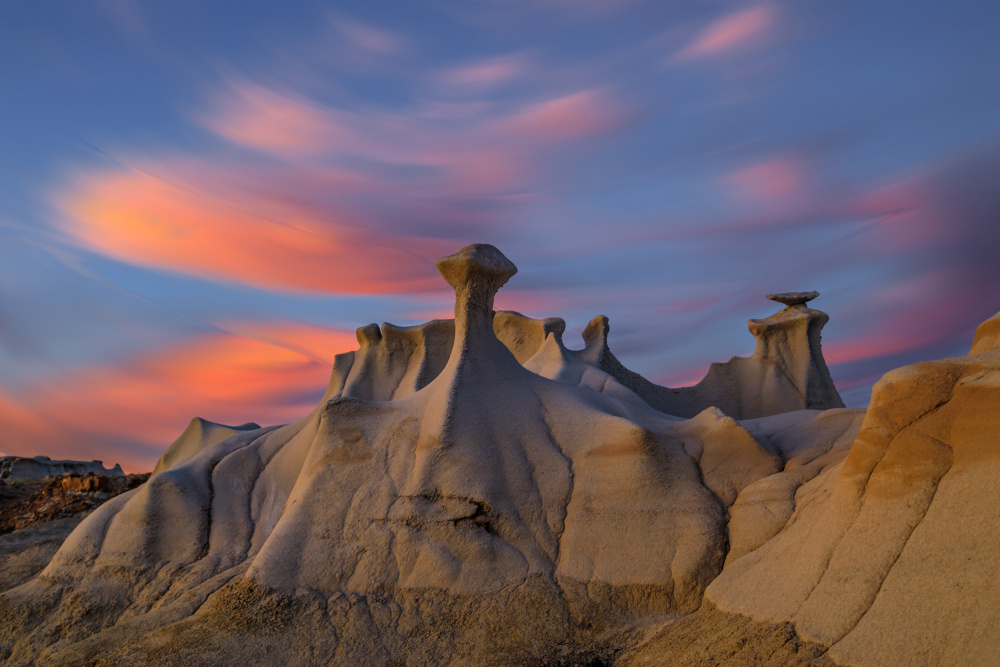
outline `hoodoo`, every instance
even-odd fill
[[[704,379],[694,386],[674,389],[657,385],[624,367],[607,348],[608,322],[604,317],[595,318],[583,333],[588,345],[581,356],[606,371],[656,409],[677,416],[692,417],[708,407],[715,407],[734,419],[748,419],[769,416],[797,410],[843,408],[844,404],[835,387],[822,354],[820,339],[821,331],[830,318],[827,314],[803,305],[820,295],[814,291],[770,294],[766,298],[786,305],[785,309],[767,318],[750,320],[747,326],[756,339],[756,350],[750,358],[735,357],[724,363],[713,363]]]
[[[940,592],[967,574],[984,583],[986,560],[967,566],[940,550],[945,543],[971,547],[949,531],[951,514],[986,505],[971,489],[989,487],[993,469],[969,462],[989,456],[991,420],[960,406],[982,407],[998,370],[987,353],[887,375],[862,430],[863,411],[841,407],[818,346],[825,315],[804,305],[815,293],[776,295],[787,309],[749,325],[759,343],[754,356],[714,367],[704,382],[680,398],[622,367],[607,348],[608,318],[596,317],[584,333],[584,349],[566,349],[563,320],[492,311],[494,295],[517,271],[493,245],[472,245],[436,263],[455,293],[455,318],[411,327],[369,325],[358,330],[359,350],[336,357],[327,393],[311,413],[292,425],[227,427],[197,419],[164,454],[147,484],[107,502],[81,523],[38,577],[0,595],[0,653],[11,665],[146,664],[554,664],[655,662],[665,637],[693,617],[745,628],[793,620],[812,644],[771,629],[732,639],[731,659],[760,646],[786,662],[827,656],[863,664],[878,641],[893,647],[875,662],[913,664],[930,649],[914,637],[924,630],[945,648],[932,655],[960,661],[985,655],[963,649],[931,625],[927,613],[895,624],[899,610],[932,603],[916,581],[937,576],[936,598],[977,617],[976,628],[996,638],[997,598],[986,583],[967,610],[960,595]],[[996,539],[995,522],[982,515],[975,525],[976,539]],[[672,414],[657,397],[687,407]],[[935,507],[935,490],[948,504]]]

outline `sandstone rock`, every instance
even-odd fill
[[[994,546],[1000,542],[1000,459],[996,434],[1000,432],[1000,351],[986,351],[967,357],[923,363],[889,372],[875,387],[871,406],[846,460],[826,467],[797,491],[794,512],[784,528],[773,538],[730,563],[707,590],[707,597],[724,610],[771,622],[793,621],[800,635],[831,646],[829,654],[836,661],[854,665],[990,664],[1000,641],[1000,585],[996,580]]]
[[[785,309],[767,318],[749,320],[748,327],[758,343],[752,357],[734,357],[725,363],[713,363],[705,377],[695,386],[674,389],[656,385],[623,366],[607,346],[608,320],[601,315],[590,322],[584,334],[588,346],[578,355],[606,372],[658,410],[676,416],[693,417],[708,407],[715,407],[734,419],[750,419],[806,409],[844,408],[844,404],[835,387],[822,355],[820,333],[829,318],[827,314],[802,305],[819,293],[810,292],[767,295],[789,305]]]
[[[718,574],[726,557],[728,510],[753,483],[781,472],[785,456],[767,441],[770,425],[762,421],[752,433],[714,407],[688,422],[657,411],[600,366],[607,360],[606,325],[588,328],[586,349],[573,353],[562,343],[563,321],[492,312],[494,293],[517,269],[493,246],[477,245],[438,261],[438,268],[456,292],[455,319],[413,327],[367,326],[358,330],[359,351],[337,357],[326,396],[312,413],[293,425],[228,427],[196,419],[161,458],[149,482],[102,505],[77,528],[38,578],[6,594],[6,603],[48,610],[10,632],[6,648],[16,661],[84,662],[108,647],[137,651],[184,619],[217,625],[252,606],[246,627],[260,627],[261,609],[274,604],[294,633],[333,638],[326,659],[375,664],[383,661],[368,649],[374,641],[387,648],[386,658],[444,663],[459,654],[475,662],[562,660],[568,655],[602,655],[638,621],[698,609],[705,588]],[[210,640],[188,633],[189,644],[249,659],[250,645],[223,633]],[[93,609],[88,624],[71,620],[81,598]],[[294,641],[283,635],[289,661],[302,660]],[[333,615],[324,621],[313,616],[316,600]],[[57,626],[65,629],[57,646],[46,639]],[[427,633],[446,622],[449,640]],[[803,424],[822,413],[802,415]]]
[[[970,354],[975,354],[1000,349],[1000,313],[997,314],[985,321],[977,328],[970,352]]]
[[[621,365],[607,347],[607,318],[592,320],[581,351],[564,347],[564,322],[493,311],[493,295],[517,270],[495,247],[478,244],[439,261],[439,269],[456,293],[455,318],[412,327],[370,326],[358,329],[359,350],[337,357],[324,399],[302,421],[278,427],[228,427],[198,420],[165,452],[148,484],[109,500],[78,526],[38,577],[0,595],[0,652],[10,664],[77,665],[102,660],[111,664],[539,664],[760,662],[810,664],[988,664],[1000,639],[1000,608],[993,553],[1000,534],[997,445],[1000,350],[894,370],[877,385],[870,410],[802,409],[839,403],[818,347],[825,314],[806,307],[802,295],[782,295],[789,307],[749,326],[759,342],[755,356],[721,365],[687,394],[652,385]],[[709,400],[695,414],[667,415],[670,400],[688,411]]]

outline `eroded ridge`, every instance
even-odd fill
[[[327,394],[309,415],[285,427],[225,426],[196,419],[163,455],[150,482],[103,505],[79,525],[39,577],[0,596],[0,652],[10,664],[86,664],[100,657],[111,662],[260,661],[302,664],[466,663],[491,664],[607,661],[677,614],[693,613],[706,596],[724,610],[771,623],[794,621],[800,633],[840,661],[912,664],[918,651],[952,662],[974,662],[983,655],[959,647],[931,625],[923,584],[934,575],[944,583],[930,587],[957,618],[964,599],[946,592],[958,573],[986,573],[987,559],[961,564],[942,544],[966,546],[995,537],[995,509],[969,511],[971,488],[991,488],[996,410],[997,351],[895,371],[878,385],[871,411],[815,408],[839,403],[818,347],[826,315],[805,306],[809,294],[783,294],[784,311],[749,324],[759,343],[755,357],[733,361],[708,376],[733,380],[725,392],[690,394],[721,405],[683,403],[692,414],[668,414],[651,384],[622,366],[608,348],[608,320],[600,315],[585,329],[583,350],[566,349],[563,320],[492,311],[494,295],[517,271],[494,246],[473,245],[437,262],[442,277],[455,289],[455,318],[411,327],[369,325],[358,330],[359,350],[336,358]],[[972,598],[979,608],[996,609],[992,583]],[[990,636],[994,616],[978,616],[976,627]],[[975,526],[953,520],[956,506],[975,518]],[[903,604],[916,611],[904,624],[896,622]]]
[[[994,556],[981,545],[997,543],[1000,533],[997,495],[983,491],[995,487],[1000,475],[996,433],[1000,432],[1000,351],[975,348],[970,356],[917,364],[890,372],[876,384],[865,421],[845,460],[827,468],[799,489],[796,507],[784,529],[753,552],[729,565],[708,589],[706,596],[725,610],[745,612],[762,621],[793,621],[802,636],[832,646],[829,656],[846,664],[989,664],[1000,636]]]

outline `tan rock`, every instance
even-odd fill
[[[1000,313],[997,314],[980,324],[976,331],[971,349],[970,354],[975,354],[1000,349]]]
[[[708,407],[715,407],[734,419],[750,419],[806,409],[844,408],[823,358],[819,334],[829,318],[827,314],[802,305],[819,293],[809,292],[767,296],[790,304],[783,310],[767,318],[749,320],[748,327],[758,343],[752,357],[735,357],[724,363],[713,363],[705,377],[693,387],[670,388],[657,385],[624,367],[611,352],[607,343],[609,327],[607,318],[600,315],[591,321],[584,333],[587,345],[577,356],[605,371],[656,409],[671,415],[693,417]]]
[[[831,645],[830,656],[847,664],[871,665],[952,664],[989,664],[1000,641],[1000,612],[994,560],[982,546],[999,543],[1000,521],[996,491],[1000,477],[998,398],[1000,394],[1000,352],[981,352],[973,356],[918,364],[891,372],[877,384],[862,428],[843,463],[831,466],[799,489],[795,511],[785,528],[772,539],[729,564],[708,589],[707,597],[723,609],[768,621],[793,621],[801,636]]]
[[[805,307],[811,293],[773,295],[788,308],[749,326],[759,342],[754,356],[720,365],[687,394],[652,385],[617,362],[607,345],[608,319],[596,317],[585,331],[582,351],[565,348],[563,320],[492,311],[494,294],[517,270],[495,247],[477,244],[437,262],[442,275],[456,291],[455,318],[412,327],[368,326],[358,330],[359,350],[336,358],[326,395],[311,413],[292,425],[228,427],[196,419],[164,454],[147,484],[107,501],[77,527],[38,577],[0,596],[0,652],[11,664],[166,663],[383,664],[586,664],[595,660],[655,665],[666,649],[692,663],[750,660],[858,664],[988,664],[1000,639],[1000,598],[993,560],[999,533],[1000,352],[983,343],[970,357],[920,364],[891,372],[877,385],[870,410],[810,409],[839,403],[818,345],[826,314]],[[694,414],[667,415],[668,401],[687,410],[709,400]],[[701,639],[674,640],[694,633],[719,638],[714,649]],[[76,477],[71,494],[91,483]]]

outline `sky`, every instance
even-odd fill
[[[451,316],[453,296],[432,261],[475,241],[496,244],[520,269],[498,296],[497,307],[567,321],[566,345],[581,348],[579,333],[594,315],[610,316],[610,347],[626,365],[658,383],[676,386],[697,383],[712,362],[753,353],[746,322],[780,310],[765,293],[818,290],[813,306],[831,315],[823,335],[825,359],[848,406],[865,406],[877,378],[902,364],[966,354],[977,324],[1000,310],[1000,6],[990,1],[462,0],[336,2],[55,0],[0,3],[0,454],[118,462],[131,472],[147,471],[193,416],[228,424],[290,422],[308,413],[325,391],[333,355],[357,348],[354,329],[374,321],[406,325]]]

